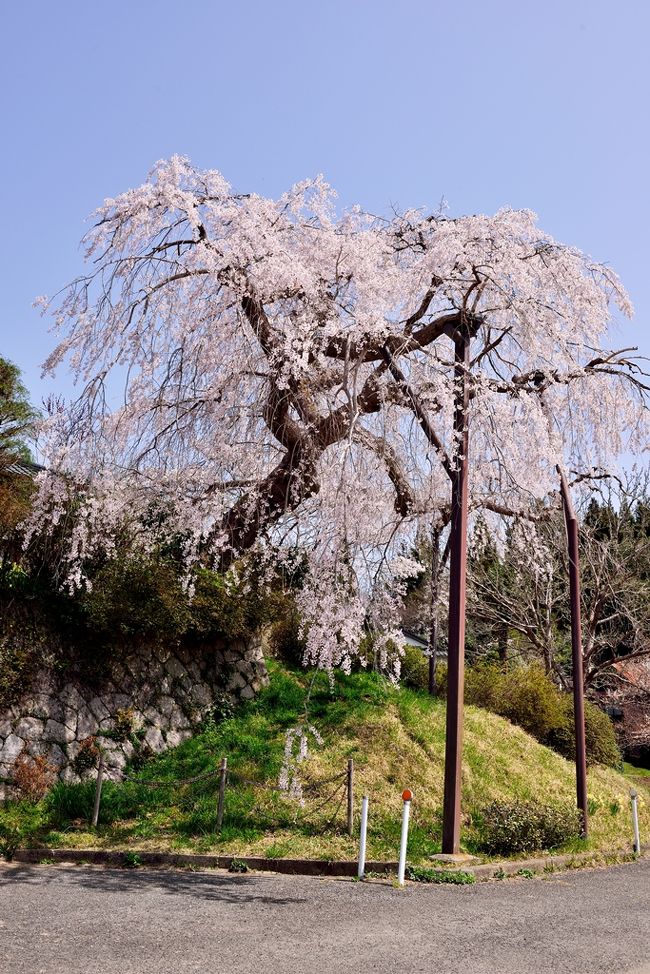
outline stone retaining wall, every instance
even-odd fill
[[[145,757],[185,741],[217,705],[249,699],[268,681],[260,637],[217,644],[208,648],[138,649],[111,663],[106,678],[93,686],[69,674],[62,683],[51,671],[40,671],[26,695],[0,716],[0,800],[6,796],[7,786],[2,784],[1,779],[10,777],[15,760],[21,753],[42,754],[55,766],[62,780],[79,780],[74,761],[88,737],[95,737],[105,752],[108,777],[118,778],[126,763],[139,751]]]

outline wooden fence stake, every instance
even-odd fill
[[[347,776],[347,828],[348,834],[351,838],[353,834],[353,806],[354,770],[354,766],[353,759],[348,759]]]
[[[104,767],[104,757],[103,753],[100,753],[97,775],[94,805],[91,824],[93,828],[97,828],[99,815],[101,798],[102,787]]]
[[[221,830],[223,821],[225,797],[227,766],[227,759],[225,756],[221,761],[220,768],[218,800],[217,815],[217,831]]]

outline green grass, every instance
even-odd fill
[[[443,779],[445,705],[420,691],[397,689],[374,673],[337,674],[332,689],[325,675],[290,670],[270,662],[271,685],[227,721],[207,727],[190,740],[147,763],[135,776],[169,783],[155,789],[141,783],[105,783],[98,831],[89,830],[95,783],[59,784],[38,806],[10,805],[0,810],[0,822],[30,820],[23,834],[46,845],[82,848],[127,848],[134,851],[169,849],[272,857],[356,858],[358,840],[345,834],[345,792],[340,790],[334,802],[323,804],[337,785],[318,786],[318,782],[344,772],[349,757],[355,759],[356,810],[364,793],[371,797],[367,859],[396,859],[399,842],[402,789],[414,790],[408,855],[410,863],[421,864],[440,850]],[[464,849],[476,853],[479,841],[473,812],[491,801],[513,799],[537,802],[573,802],[575,793],[573,765],[513,725],[483,709],[466,708],[463,774]],[[630,845],[629,779],[609,768],[590,768],[591,835],[588,844],[576,840],[569,848],[605,852]],[[235,774],[271,785],[278,784],[287,729],[303,722],[308,698],[308,720],[323,736],[323,746],[314,745],[300,772],[304,785],[311,785],[303,806],[274,791],[238,784]],[[227,790],[223,829],[216,833],[216,777],[180,787],[174,781],[214,771],[224,755],[233,774]],[[640,785],[640,813],[643,835],[650,834],[649,791]]]
[[[628,762],[624,762],[623,767],[623,771],[626,776],[633,777],[643,777],[650,778],[650,768],[647,768],[635,765]]]
[[[455,870],[433,869],[422,866],[414,866],[408,865],[405,874],[407,879],[416,882],[434,884],[442,884],[469,885],[475,883],[475,878],[473,874],[462,870]]]

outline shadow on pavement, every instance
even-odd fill
[[[108,892],[132,892],[153,888],[172,896],[188,896],[202,900],[241,904],[256,902],[277,905],[293,905],[306,902],[305,898],[272,896],[264,894],[265,878],[257,876],[234,876],[199,874],[190,874],[179,872],[159,872],[145,869],[127,870],[95,868],[84,866],[71,867],[57,866],[9,866],[0,870],[0,889],[19,883],[44,887],[63,883],[69,886]]]

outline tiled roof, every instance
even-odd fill
[[[15,475],[30,476],[34,476],[46,468],[40,465],[27,460],[17,460],[3,468],[2,472]]]

